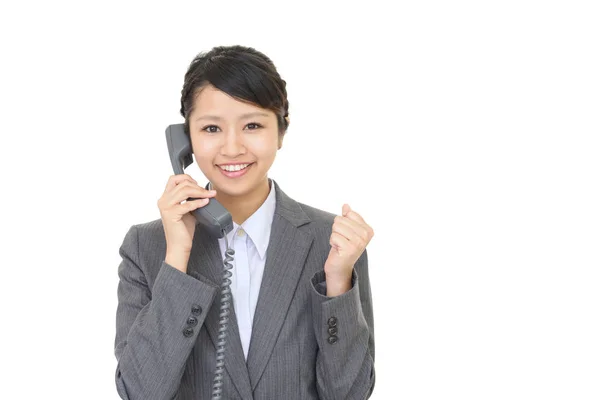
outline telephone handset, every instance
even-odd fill
[[[184,124],[175,124],[167,126],[166,133],[167,144],[172,165],[175,174],[184,174],[184,168],[193,163],[192,153],[192,149],[189,137],[184,130]],[[193,211],[197,221],[207,227],[211,234],[219,238],[223,237],[223,230],[227,233],[233,229],[232,217],[228,211],[214,198],[209,198],[209,202],[204,206]],[[187,200],[195,200],[195,198],[188,198]]]
[[[230,271],[233,267],[231,263],[235,251],[229,247],[227,235],[233,228],[232,215],[214,198],[209,198],[209,202],[204,206],[193,211],[197,222],[204,225],[212,235],[218,238],[224,237],[226,249],[224,263],[223,281],[221,285],[221,304],[219,318],[219,333],[217,339],[216,365],[213,383],[212,399],[220,399],[222,393],[224,366],[224,357],[230,302],[231,295],[230,286],[231,282],[229,279],[232,275]],[[184,168],[193,163],[191,142],[184,129],[184,124],[172,124],[166,128],[166,137],[169,154],[173,169],[175,174],[184,174]],[[187,198],[188,202],[196,198]]]

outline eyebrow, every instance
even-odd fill
[[[239,121],[240,120],[251,117],[257,116],[261,116],[268,117],[269,115],[263,112],[252,112],[250,113],[243,114],[239,117]],[[205,115],[197,118],[196,121],[198,121],[202,119],[206,119],[213,120],[222,121],[223,119],[224,118],[218,116],[212,115]]]

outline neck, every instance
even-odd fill
[[[236,224],[240,225],[252,215],[264,202],[268,196],[270,189],[268,178],[265,178],[263,182],[256,188],[254,190],[243,197],[226,195],[221,193],[217,190],[216,199],[224,208],[228,210],[231,215],[233,220]]]

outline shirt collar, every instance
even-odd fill
[[[272,223],[276,206],[276,195],[273,181],[269,178],[270,191],[266,199],[260,207],[247,219],[241,224],[241,228],[245,231],[255,246],[262,260],[264,260],[269,241]],[[234,222],[232,231],[227,234],[229,243],[231,243],[240,226]],[[219,239],[224,241],[224,237]]]

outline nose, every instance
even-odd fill
[[[224,142],[221,148],[221,153],[223,156],[233,158],[245,152],[245,147],[243,141],[243,132],[239,132],[232,128],[227,131],[224,136]]]

